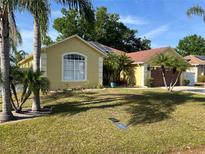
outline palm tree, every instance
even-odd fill
[[[26,55],[29,55],[23,50],[13,50],[10,56],[10,60],[12,64],[10,65],[18,66],[18,63],[26,57]]]
[[[157,56],[151,61],[152,65],[156,66],[160,66],[162,71],[162,75],[164,84],[168,91],[170,92],[172,91],[174,87],[177,83],[182,73],[182,72],[186,71],[187,68],[190,67],[190,64],[186,62],[186,61],[179,57],[172,56],[164,53],[162,53]],[[172,79],[168,87],[166,80],[166,69],[168,69],[172,70],[172,74],[171,79]],[[176,78],[175,76],[176,74]]]
[[[10,38],[12,38],[13,42],[14,43],[17,39],[17,29],[13,12],[15,9],[19,8],[20,0],[1,0],[0,3],[0,51],[1,67],[1,71],[2,91],[2,112],[0,117],[0,121],[6,121],[10,120],[14,118],[12,112],[11,113],[12,107],[11,109],[10,94],[10,78],[9,80],[10,72],[10,61],[9,57],[10,53],[10,49],[11,43]]]
[[[33,47],[33,68],[34,72],[39,72],[40,70],[40,58],[41,46],[41,42],[42,36],[46,36],[46,34],[48,27],[48,16],[50,12],[50,5],[48,1],[49,0],[29,0],[27,3],[28,10],[31,12],[34,18],[34,28]],[[87,19],[89,19],[93,18],[93,14],[91,10],[90,11],[91,4],[89,0],[53,0],[57,3],[58,3],[69,6],[69,8],[73,8],[78,10],[81,14],[84,14]],[[40,111],[41,107],[40,106],[40,96],[39,89],[36,89],[35,93],[34,94],[32,106],[32,111]]]
[[[33,71],[37,73],[40,73],[40,61],[41,43],[41,35],[46,36],[46,34],[48,27],[48,16],[50,12],[50,7],[48,1],[49,0],[24,0],[23,6],[26,6],[26,9],[31,13],[34,18],[34,27],[33,46]],[[34,97],[33,95],[32,111],[40,111],[41,107],[40,106],[40,89],[35,89],[35,90],[33,93]]]
[[[187,15],[190,16],[194,15],[201,16],[203,19],[205,23],[205,9],[200,6],[194,6],[190,8],[187,10]]]
[[[171,67],[173,71],[173,75],[174,74],[178,73],[176,78],[174,82],[174,78],[172,78],[173,80],[170,84],[169,89],[168,87],[168,91],[172,91],[174,87],[177,83],[182,73],[183,72],[187,70],[191,65],[187,62],[179,58],[174,58],[169,62],[171,63]]]
[[[164,54],[160,53],[162,54],[160,54],[157,56],[152,60],[152,64],[155,66],[159,66],[161,67],[161,71],[164,84],[166,88],[168,88],[165,75],[167,66],[170,66],[169,60],[172,58],[168,55]]]
[[[12,67],[11,71],[11,75],[10,79],[11,83],[11,90],[13,97],[11,97],[11,99],[12,105],[16,112],[21,112],[22,108],[23,105],[30,96],[30,95],[36,91],[36,88],[41,89],[41,91],[45,93],[48,91],[49,85],[47,78],[43,77],[41,72],[35,72],[31,69],[23,69],[16,67]],[[21,96],[19,99],[16,90],[16,86],[14,85],[18,85],[19,84],[23,85]]]

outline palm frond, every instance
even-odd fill
[[[69,7],[69,9],[74,9],[78,10],[80,14],[84,15],[86,19],[87,20],[91,22],[95,21],[94,20],[94,17],[93,8],[91,3],[90,0],[54,0],[58,3],[60,3],[64,5]]]
[[[10,43],[12,50],[17,50],[17,47],[22,44],[22,40],[21,33],[19,31],[17,26],[16,25],[15,19],[14,18],[12,19],[9,18],[10,22],[9,20],[10,24],[9,22],[10,26],[9,30],[10,34]]]
[[[21,8],[26,9],[33,15],[33,17],[39,20],[40,27],[41,29],[41,33],[43,36],[46,35],[48,28],[49,21],[50,9],[50,4],[48,0],[20,0],[21,4],[20,2]]]
[[[204,21],[205,21],[205,9],[200,6],[196,6],[189,8],[187,11],[187,15],[190,16],[194,15],[201,16],[202,16]]]

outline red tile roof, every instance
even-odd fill
[[[169,49],[171,48],[169,47],[161,47],[163,48],[158,48],[146,50],[140,51],[129,53],[127,53],[127,56],[131,58],[134,62],[135,63],[143,63],[148,61],[152,59],[150,58],[152,58],[157,55],[168,50]]]

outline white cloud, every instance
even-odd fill
[[[144,36],[150,39],[153,38],[154,38],[159,35],[167,31],[168,31],[169,27],[168,25],[163,25],[161,26],[156,28],[151,30],[151,31],[148,32],[140,36],[143,37],[144,37]]]
[[[124,23],[124,24],[137,25],[143,25],[147,24],[147,20],[146,22],[144,19],[134,16],[129,15],[127,16],[120,16],[120,21]]]

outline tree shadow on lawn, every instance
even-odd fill
[[[131,125],[144,124],[157,122],[170,118],[172,112],[175,111],[176,107],[179,105],[190,102],[203,102],[205,101],[205,97],[197,97],[194,95],[190,93],[175,92],[171,93],[165,93],[147,92],[143,92],[144,96],[139,98],[135,98],[138,99],[137,103],[133,103],[127,111],[131,114],[131,118],[129,121],[129,125]]]
[[[172,112],[176,109],[177,105],[180,105],[189,102],[205,102],[205,97],[197,97],[190,93],[175,92],[171,93],[163,92],[144,92],[141,94],[125,94],[121,93],[117,94],[101,94],[97,95],[98,97],[93,96],[89,96],[83,95],[88,101],[63,102],[59,102],[56,104],[52,105],[53,109],[53,114],[68,115],[66,114],[72,115],[77,114],[81,112],[85,112],[91,109],[102,109],[118,107],[123,106],[128,106],[124,108],[131,116],[130,121],[129,119],[128,125],[134,125],[141,124],[152,123],[164,120],[170,118]]]

